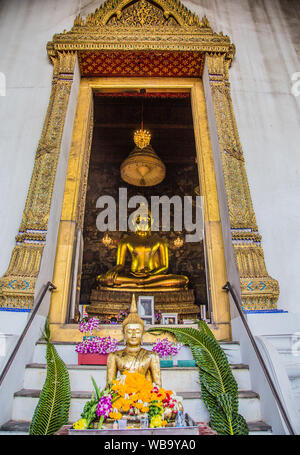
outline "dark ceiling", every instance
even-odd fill
[[[142,108],[143,110],[144,128],[149,129],[152,134],[151,144],[156,152],[165,163],[175,163],[190,164],[195,163],[195,146],[192,113],[190,103],[190,98],[185,95],[179,98],[146,97],[134,96],[121,96],[117,97],[107,96],[94,96],[94,131],[91,160],[96,167],[104,162],[112,162],[118,167],[135,146],[133,140],[133,132],[141,126]]]

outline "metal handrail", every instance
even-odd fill
[[[14,360],[26,334],[28,331],[39,308],[42,302],[47,291],[48,290],[52,291],[52,290],[56,289],[55,285],[49,281],[48,281],[43,290],[37,302],[32,311],[29,319],[21,335],[18,340],[14,349],[6,363],[6,364],[0,376],[0,386],[1,386]]]
[[[229,291],[232,297],[239,314],[247,333],[261,366],[267,381],[275,399],[278,406],[279,410],[286,425],[290,434],[295,436],[295,433],[293,429],[287,414],[277,391],[273,381],[270,375],[264,360],[262,356],[255,340],[245,317],[242,310],[242,303],[238,298],[230,282],[227,282],[223,287],[224,290]]]

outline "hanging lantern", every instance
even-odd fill
[[[106,233],[102,239],[102,243],[107,247],[111,247],[113,242],[112,238],[108,235],[108,232],[106,232]]]
[[[121,178],[128,183],[137,186],[153,186],[162,182],[165,177],[165,166],[164,164],[155,152],[150,144],[151,136],[151,132],[141,129],[134,132],[134,141],[136,146],[133,150],[121,165]]]
[[[150,144],[151,138],[151,133],[143,128],[143,104],[142,107],[142,112],[141,129],[134,131],[134,141],[136,146],[126,159],[124,161],[121,166],[121,178],[128,183],[137,186],[153,186],[162,182],[165,177],[166,172],[164,163],[162,161],[155,152]]]
[[[182,247],[184,243],[183,239],[179,236],[174,240],[174,242],[173,243],[175,248],[178,249]]]

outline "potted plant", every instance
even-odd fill
[[[78,365],[106,365],[107,359],[108,354],[117,350],[117,340],[109,336],[105,337],[95,336],[95,331],[99,330],[100,322],[97,318],[92,318],[86,322],[82,322],[79,326],[79,331],[85,334],[83,337],[83,341],[76,345],[75,349],[78,354]]]
[[[159,355],[160,359],[160,366],[163,367],[171,367],[173,366],[173,362],[172,358],[175,354],[176,356],[183,345],[184,344],[178,343],[176,343],[172,342],[166,338],[162,339],[158,339],[158,341],[157,342],[153,344],[152,351],[157,353]]]

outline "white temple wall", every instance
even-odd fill
[[[300,53],[300,3],[294,0],[183,0],[184,5],[200,16],[206,14],[214,30],[229,35],[236,48],[236,54],[230,73],[233,102],[246,163],[246,168],[254,207],[260,232],[262,236],[266,263],[269,274],[278,280],[280,285],[280,298],[277,307],[300,314],[300,289],[298,285],[300,257],[300,143],[300,97],[291,95],[292,74],[300,71],[299,57]],[[80,12],[84,16],[92,12],[103,2],[84,0],[3,0],[0,7],[0,70],[6,77],[6,96],[0,96],[0,192],[1,196],[0,215],[0,234],[1,242],[0,275],[6,271],[19,227],[33,168],[35,154],[44,121],[51,89],[52,67],[47,58],[46,45],[53,35],[72,27],[75,16]]]

